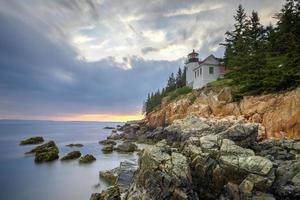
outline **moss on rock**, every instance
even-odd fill
[[[79,159],[79,163],[85,164],[94,162],[96,159],[93,155],[89,154],[87,154],[83,156]]]
[[[79,158],[81,155],[80,151],[74,151],[70,152],[60,159],[63,160],[70,160]]]
[[[39,144],[44,142],[44,141],[43,137],[38,136],[36,137],[32,137],[25,140],[22,140],[20,143],[20,145],[26,145]]]
[[[38,146],[30,151],[26,153],[35,153],[35,161],[38,162],[46,162],[55,160],[59,158],[59,154],[58,156],[59,150],[54,141],[49,141],[48,143]]]

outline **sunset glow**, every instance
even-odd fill
[[[143,118],[143,116],[141,115],[119,115],[101,114],[82,114],[80,115],[73,115],[65,116],[53,117],[49,117],[53,120],[64,121],[107,121],[120,122],[124,122],[134,120],[139,120]]]

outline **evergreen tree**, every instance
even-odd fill
[[[171,73],[170,77],[169,77],[167,85],[166,90],[167,93],[174,90],[175,88],[176,90],[176,80],[174,76],[174,73]]]
[[[182,75],[182,87],[186,86],[186,67],[184,67]]]
[[[274,91],[283,90],[288,88],[295,87],[300,84],[300,18],[299,1],[291,0],[287,0],[282,9],[276,16],[278,20],[277,25],[272,33],[268,39],[270,48],[269,46],[270,53],[269,53],[267,69],[270,75],[265,78],[265,84],[269,86],[268,91]]]
[[[182,71],[180,67],[179,67],[178,71],[176,75],[176,88],[178,88],[182,87],[183,84],[181,83],[183,82],[182,77]]]
[[[247,22],[247,17],[244,8],[240,4],[237,9],[237,13],[234,17],[234,18],[236,22],[234,25],[234,30],[230,32],[231,31],[227,31],[225,34],[226,36],[224,45],[226,48],[224,57],[225,65],[237,70],[238,70],[240,66],[244,63],[243,55],[247,54],[247,47],[244,35],[248,25]]]
[[[230,73],[225,76],[232,79],[235,85],[241,84],[244,80],[243,73],[245,67],[244,64],[248,62],[248,57],[245,55],[249,55],[248,39],[246,35],[247,31],[249,28],[249,21],[247,20],[247,16],[243,7],[239,4],[236,15],[234,16],[235,22],[233,31],[227,31],[225,34],[226,36],[224,45],[225,49],[224,61],[226,66],[230,69]]]
[[[243,95],[245,91],[248,95],[254,92],[254,94],[259,93],[263,90],[263,81],[266,63],[265,46],[266,46],[265,37],[265,31],[259,20],[258,13],[253,11],[251,16],[247,21],[248,26],[244,33],[244,37],[247,47],[248,54],[244,55],[244,63],[240,67],[239,83],[242,87],[241,88],[240,95]]]

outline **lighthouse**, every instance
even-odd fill
[[[193,50],[190,54],[189,52],[185,65],[186,63],[186,79],[187,83],[185,84],[191,87],[193,87],[194,75],[194,69],[198,67],[199,65],[199,57],[198,59],[199,54],[195,52],[194,48]]]
[[[200,62],[198,56],[200,55],[193,50],[190,54],[189,52],[185,65],[186,69],[186,85],[191,87],[194,89],[198,89],[203,87],[207,84],[218,79],[218,78],[222,78],[224,74],[224,66],[222,66],[219,59],[212,55],[208,56],[208,57],[201,61]]]

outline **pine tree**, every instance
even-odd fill
[[[265,70],[264,69],[266,65],[266,59],[265,48],[266,46],[265,31],[263,27],[260,23],[259,17],[257,12],[253,11],[247,23],[248,24],[247,28],[244,33],[244,37],[247,45],[248,54],[244,56],[247,61],[240,67],[242,72],[240,77],[241,79],[240,83],[243,87],[241,92],[246,91],[247,95],[260,93],[263,89],[263,79],[265,75]]]
[[[171,73],[170,77],[169,77],[167,85],[166,90],[167,93],[174,90],[175,88],[176,90],[176,80],[174,76],[174,73]]]
[[[176,75],[176,88],[181,88],[183,84],[181,83],[183,82],[182,77],[182,71],[180,67],[179,67],[178,71]]]
[[[299,1],[291,0],[287,0],[282,9],[276,16],[278,20],[277,25],[272,33],[268,38],[270,55],[269,57],[268,68],[269,76],[265,78],[265,84],[269,86],[269,91],[276,91],[298,86],[300,83],[300,18]]]
[[[242,80],[243,80],[241,76],[242,74],[242,67],[247,61],[247,57],[245,57],[249,52],[248,46],[247,45],[247,41],[245,37],[245,33],[248,28],[248,25],[247,16],[244,9],[242,5],[238,5],[237,13],[234,17],[234,18],[236,22],[234,25],[234,30],[230,32],[231,31],[228,31],[224,34],[226,35],[225,42],[223,45],[225,46],[225,53],[224,57],[225,65],[231,68],[231,72],[228,76],[232,77],[237,84]]]
[[[186,69],[187,71],[186,67],[184,67],[182,75],[182,87],[186,86]]]

